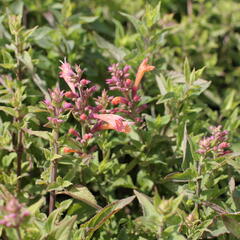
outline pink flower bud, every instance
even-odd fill
[[[30,216],[30,212],[27,210],[26,209],[23,213],[23,217],[25,217]]]
[[[140,99],[140,96],[136,95],[133,97],[133,101],[136,102],[140,101],[141,97]]]
[[[80,115],[80,119],[83,120],[83,121],[87,119],[87,115],[83,113],[83,114]]]
[[[90,81],[86,79],[82,79],[80,82],[81,85],[84,86],[90,83]]]
[[[219,144],[218,147],[220,149],[222,149],[230,147],[230,144],[226,142],[223,142]]]
[[[5,226],[6,224],[6,227],[11,227],[12,226],[11,222],[6,222]]]
[[[47,99],[46,98],[43,102],[45,105],[50,106],[51,105],[51,101]]]
[[[74,106],[70,103],[66,102],[63,104],[63,108],[65,109],[69,109],[73,107]]]
[[[86,133],[83,137],[84,140],[88,140],[92,138],[93,136],[93,134],[89,133],[87,135]]]
[[[56,118],[49,117],[47,119],[52,123],[54,124],[58,124],[64,122],[63,120]]]
[[[132,85],[132,81],[130,79],[126,79],[125,83],[127,87],[130,87]]]
[[[79,133],[75,130],[76,129],[70,128],[68,132],[70,134],[74,136],[79,137],[80,136]]]
[[[79,96],[71,91],[69,91],[64,94],[66,96],[64,97],[71,98],[76,98]]]

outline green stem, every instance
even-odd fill
[[[201,190],[201,188],[202,178],[201,180],[202,166],[202,160],[204,159],[200,158],[201,159],[196,162],[197,173],[198,177],[196,183],[196,195],[199,200],[200,197],[202,188]],[[199,205],[200,204],[196,203],[196,206],[199,212]]]
[[[22,163],[23,147],[23,131],[20,129],[18,132],[18,136],[17,140],[18,138],[17,147],[17,178],[18,176],[17,185],[17,192],[19,192],[21,188],[21,180],[20,178],[22,170],[21,167]]]
[[[51,165],[50,182],[51,184],[56,182],[57,174],[57,160],[53,160],[52,162],[51,160]],[[54,128],[52,133],[53,137],[53,150],[54,154],[58,154],[58,143],[59,133],[57,128]],[[49,214],[53,211],[55,207],[56,195],[55,191],[54,190],[50,192],[49,207]]]
[[[17,227],[16,230],[17,232],[18,240],[22,240],[21,233],[19,227]]]

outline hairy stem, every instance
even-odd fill
[[[196,165],[198,176],[196,183],[196,195],[198,199],[200,198],[201,190],[201,186],[202,178],[201,180],[202,164],[202,157],[201,159],[197,161]],[[197,202],[196,205],[195,205],[198,210],[199,213],[199,205]]]
[[[23,131],[21,130],[19,130],[18,135],[17,150],[16,149],[17,153],[17,178],[18,176],[17,185],[17,192],[19,192],[21,188],[21,180],[20,178],[22,170],[21,168],[22,162],[23,148],[24,150],[23,145]]]
[[[57,160],[53,160],[51,163],[50,183],[52,184],[52,183],[56,182],[57,174]],[[54,154],[58,154],[58,140],[59,134],[58,129],[54,128],[52,134],[53,132],[53,150]],[[49,214],[53,211],[55,207],[56,195],[55,191],[54,190],[50,192],[49,209]]]
[[[190,16],[191,17],[193,13],[193,11],[192,0],[188,0],[187,3],[187,10],[188,16]]]
[[[17,154],[17,178],[18,176],[17,185],[17,192],[19,192],[21,188],[21,180],[20,178],[22,171],[21,167],[22,163],[22,157],[24,149],[23,144],[23,131],[20,129],[17,134],[16,152]],[[21,82],[22,78],[22,68],[20,60],[20,57],[22,53],[22,48],[20,42],[20,40],[18,34],[16,34],[15,37],[15,43],[16,47],[15,54],[17,62],[17,66],[15,72],[17,80],[17,81]],[[20,120],[22,119],[18,116],[18,118],[14,119],[18,122],[22,121]],[[20,113],[18,110],[18,115],[20,115]]]
[[[18,240],[22,240],[21,233],[19,227],[17,227],[16,230],[17,232]]]

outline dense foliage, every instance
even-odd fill
[[[0,238],[4,240],[67,240],[100,240],[209,239],[232,240],[240,238],[240,181],[239,106],[240,100],[238,79],[240,72],[239,48],[240,44],[240,3],[236,0],[162,0],[136,1],[124,0],[66,0],[62,1],[48,0],[0,0],[0,197]]]

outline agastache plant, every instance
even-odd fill
[[[64,91],[61,91],[57,86],[53,91],[49,91],[50,93],[50,99],[46,98],[43,102],[50,116],[48,118],[48,123],[44,126],[52,128],[52,145],[51,147],[53,155],[58,155],[59,151],[59,145],[58,141],[59,137],[59,130],[61,125],[64,121],[64,113],[70,109],[71,109],[72,105],[64,100]],[[50,183],[54,183],[56,181],[57,175],[57,159],[55,159],[51,161]],[[49,213],[50,213],[54,210],[55,204],[55,197],[56,199],[55,191],[51,191],[50,193],[49,208]]]
[[[222,126],[220,125],[216,127],[212,125],[209,129],[211,133],[211,136],[202,138],[199,143],[199,148],[197,152],[200,156],[199,160],[197,161],[196,162],[196,167],[198,175],[198,177],[196,183],[196,194],[199,199],[202,189],[202,182],[201,178],[203,166],[205,162],[209,160],[209,158],[213,158],[213,160],[217,157],[222,157],[232,152],[230,149],[230,144],[228,141],[228,131],[226,130],[222,130]],[[198,210],[199,206],[197,202],[196,206]]]
[[[122,96],[113,97],[108,95],[107,91],[103,89],[101,96],[95,97],[92,95],[98,90],[97,86],[91,86],[91,81],[86,79],[82,78],[84,71],[76,64],[74,70],[65,58],[60,67],[60,76],[67,84],[70,90],[65,92],[57,88],[50,92],[50,99],[46,99],[42,102],[49,113],[48,123],[44,126],[52,128],[52,138],[53,136],[52,148],[53,154],[58,155],[60,147],[58,143],[59,133],[59,128],[64,121],[66,112],[71,112],[74,118],[80,123],[81,129],[70,128],[68,134],[72,137],[71,141],[75,147],[64,147],[63,153],[76,153],[82,158],[87,157],[94,149],[87,150],[88,143],[94,136],[98,132],[104,130],[114,130],[118,132],[129,133],[133,124],[140,119],[139,114],[145,107],[146,105],[138,106],[140,99],[138,92],[139,85],[145,72],[151,71],[155,68],[147,64],[148,59],[144,59],[139,68],[134,83],[129,79],[129,75],[130,66],[125,66],[121,71],[119,64],[115,64],[108,68],[113,78],[106,80],[110,90],[117,90],[121,92]],[[57,158],[51,161],[51,183],[56,182],[57,172]],[[53,211],[55,204],[55,192],[51,190],[50,195],[49,214]],[[132,121],[128,121],[118,113],[124,114],[132,119]],[[118,107],[115,105],[123,105]]]

